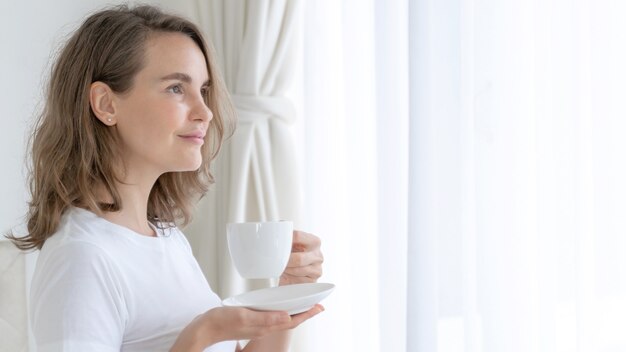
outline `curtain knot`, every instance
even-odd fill
[[[232,98],[238,114],[238,121],[251,123],[262,120],[266,120],[271,118],[275,118],[281,120],[286,123],[292,123],[295,119],[295,106],[289,98],[278,96],[267,96],[241,95],[233,94]]]

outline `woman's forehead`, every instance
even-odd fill
[[[202,51],[194,41],[189,37],[180,33],[160,33],[160,34],[152,36],[147,40],[145,47],[143,73],[154,77],[158,76],[159,79],[165,77],[183,80],[190,80],[194,83],[203,83],[209,80],[207,61]]]

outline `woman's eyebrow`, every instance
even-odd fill
[[[162,77],[161,77],[160,81],[175,80],[179,80],[189,84],[190,83],[192,82],[192,79],[188,74],[179,72],[175,72]],[[207,79],[202,85],[204,86],[209,84],[209,80]]]

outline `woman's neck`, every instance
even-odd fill
[[[104,212],[103,217],[109,221],[129,229],[140,234],[153,237],[157,235],[154,230],[150,225],[147,216],[147,206],[150,193],[156,179],[153,183],[145,180],[142,182],[132,182],[116,183],[116,187],[120,196],[122,204],[122,209],[114,212]]]

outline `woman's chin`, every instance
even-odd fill
[[[184,163],[178,163],[180,164],[170,170],[172,172],[191,172],[196,171],[200,168],[202,164],[202,160],[195,160],[182,164]]]
[[[198,171],[198,170],[202,164],[202,160],[199,160],[199,161],[192,163],[191,163],[185,167],[181,171],[189,172],[192,171]]]

